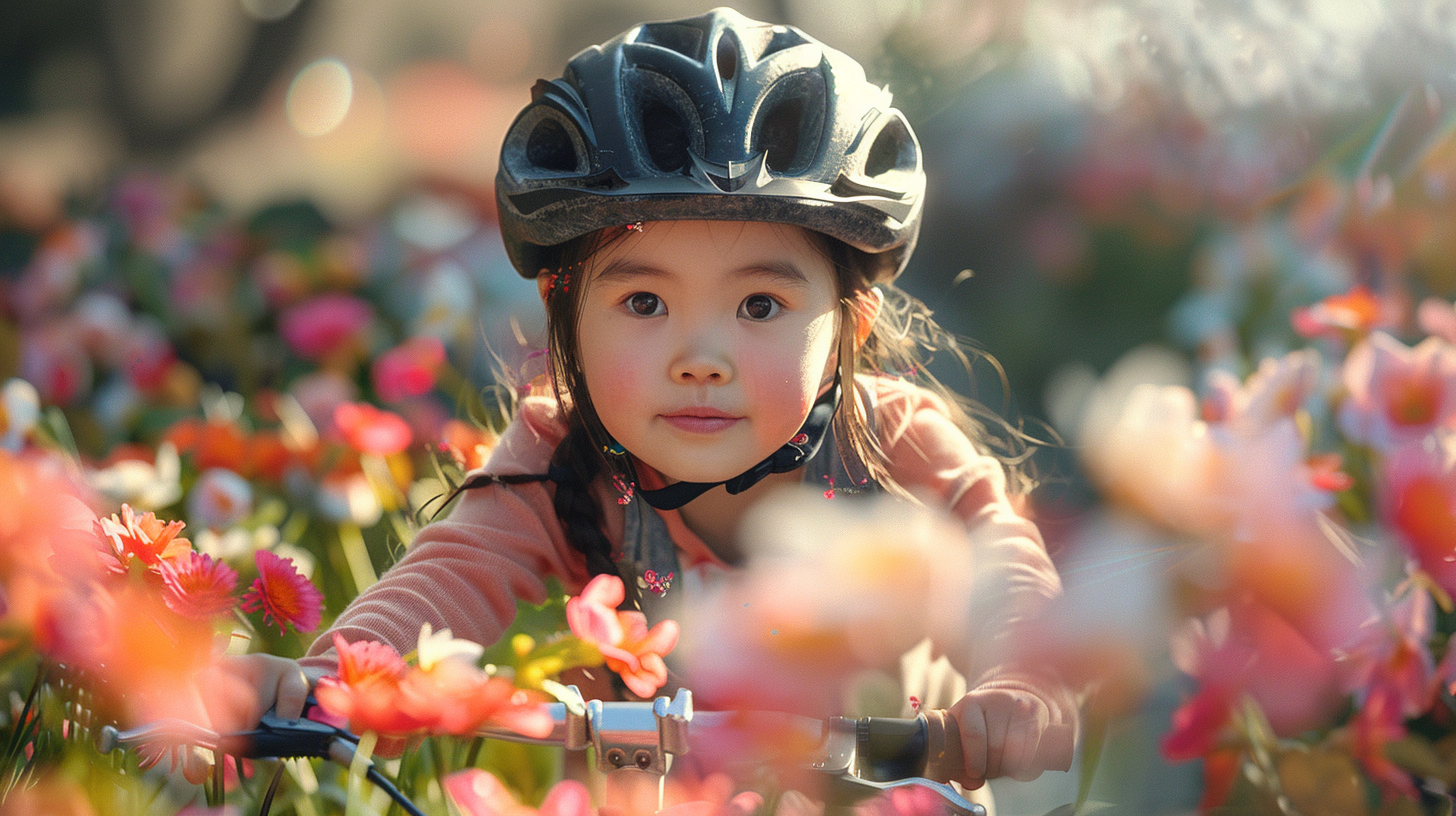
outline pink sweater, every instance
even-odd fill
[[[478,643],[493,644],[514,619],[518,598],[537,604],[546,601],[545,577],[554,576],[574,595],[589,579],[583,556],[568,543],[553,508],[550,482],[535,482],[516,485],[494,485],[466,491],[447,518],[423,528],[402,559],[355,599],[301,661],[305,667],[333,669],[332,635],[339,632],[347,641],[378,640],[404,654],[414,649],[423,622]],[[981,454],[953,423],[944,401],[930,392],[899,380],[862,378],[874,402],[876,432],[889,461],[891,476],[911,493],[944,506],[964,520],[977,561],[999,571],[1010,601],[974,625],[987,632],[978,643],[1004,642],[1018,622],[1060,591],[1059,580],[1034,524],[1017,513],[1007,495],[1003,468],[997,460]],[[543,474],[566,430],[556,400],[546,395],[526,397],[485,467],[488,472],[500,474]],[[1055,680],[1027,667],[979,664],[973,656],[960,656],[957,666],[973,687],[1016,687],[1035,693],[1050,705],[1055,722],[1075,723],[1075,696]],[[663,517],[685,569],[706,563],[723,564],[674,511],[656,511]],[[620,548],[625,515],[610,484],[597,485],[608,537]]]

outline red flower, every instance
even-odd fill
[[[387,402],[396,402],[412,396],[418,396],[429,392],[435,386],[437,370],[446,362],[446,351],[442,341],[432,336],[420,336],[411,338],[400,345],[381,354],[372,364],[372,376],[376,393]]]
[[[322,594],[310,581],[298,572],[291,561],[266,550],[259,550],[254,556],[259,575],[242,599],[241,608],[247,612],[263,611],[265,624],[270,621],[278,625],[281,633],[291,624],[299,632],[313,631],[320,624],[322,609]]]
[[[190,618],[207,619],[227,612],[235,605],[232,595],[239,577],[228,565],[205,554],[191,552],[184,556],[164,562],[159,569],[166,587],[165,602],[172,611]]]
[[[407,423],[398,415],[375,407],[367,403],[342,403],[334,410],[334,422],[349,446],[360,452],[381,455],[388,455],[406,450],[412,440],[412,433]]]
[[[176,536],[186,525],[180,521],[162,522],[151,512],[136,514],[129,505],[123,503],[120,514],[96,520],[94,527],[107,569],[116,573],[128,572],[131,557],[135,557],[149,568],[158,569],[164,560],[181,557],[191,552],[191,541]]]
[[[679,633],[678,623],[671,620],[661,621],[649,631],[644,613],[634,611],[620,612],[615,608],[625,599],[625,587],[619,576],[597,575],[583,590],[580,596],[568,599],[566,611],[567,619],[573,634],[598,648],[605,658],[608,668],[620,675],[630,690],[639,697],[651,697],[666,681],[666,668],[663,657],[675,647]]]
[[[1388,687],[1378,686],[1367,695],[1352,724],[1354,754],[1370,776],[1385,790],[1412,800],[1418,800],[1419,796],[1410,775],[1387,757],[1385,751],[1386,745],[1404,738],[1406,734],[1398,692]]]

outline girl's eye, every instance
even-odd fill
[[[770,296],[761,294],[755,294],[745,298],[740,308],[740,315],[749,319],[759,321],[768,319],[776,315],[781,308],[779,302]]]
[[[664,313],[662,301],[658,296],[647,292],[638,292],[629,296],[626,302],[629,309],[633,314],[640,316],[653,316]]]

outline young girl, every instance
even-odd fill
[[[673,592],[691,604],[694,585],[741,562],[735,535],[746,510],[783,483],[835,484],[839,495],[886,492],[949,510],[963,519],[978,559],[1006,586],[1010,603],[977,626],[999,641],[1060,588],[1035,527],[1012,509],[1002,463],[976,449],[988,437],[951,398],[914,383],[923,339],[935,331],[926,311],[891,285],[911,252],[919,228],[925,181],[918,145],[906,120],[853,60],[790,27],[763,24],[720,8],[698,18],[642,25],[573,57],[560,80],[541,81],[504,139],[497,188],[502,233],[516,269],[536,281],[547,311],[552,386],[525,395],[485,469],[470,476],[448,518],[423,529],[403,559],[353,602],[299,663],[260,656],[250,664],[265,703],[296,716],[310,681],[333,670],[332,636],[385,642],[403,654],[413,649],[423,622],[479,643],[494,643],[513,619],[517,599],[544,602],[548,575],[575,593],[596,573],[620,574],[630,588],[647,569],[679,576]],[[952,712],[960,727],[967,761],[960,781],[973,788],[992,777],[1034,778],[1044,733],[1076,727],[1073,692],[1030,668],[1007,665],[961,666],[965,680],[927,650],[906,659],[907,695]]]

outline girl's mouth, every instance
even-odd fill
[[[710,434],[725,430],[738,422],[743,418],[708,408],[695,409],[697,408],[661,415],[662,419],[676,429],[694,434]]]

